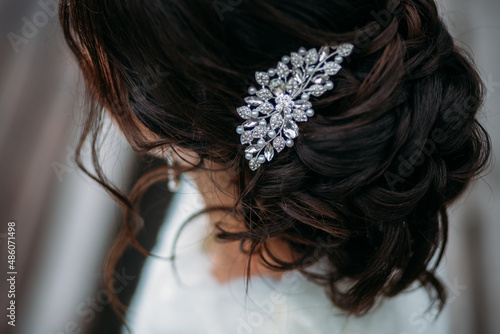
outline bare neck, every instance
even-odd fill
[[[217,242],[214,237],[215,230],[207,237],[206,244],[206,249],[210,257],[212,264],[212,274],[221,285],[233,279],[244,277],[246,274],[246,268],[248,259],[248,255],[241,252],[239,248],[240,241],[222,242]],[[216,172],[196,171],[189,174],[195,182],[207,207],[218,207],[222,206],[230,208],[234,206],[237,197],[236,195],[237,189],[229,172],[225,171]],[[221,211],[214,211],[209,213],[209,218],[213,227],[218,222],[222,222],[222,227],[227,230],[232,231],[242,230],[245,228],[242,222],[237,221],[233,216]],[[261,276],[265,275],[279,280],[284,272],[277,272],[265,267],[258,255],[253,255],[250,264],[251,276]],[[273,253],[275,255],[282,259],[291,260],[292,256],[288,246],[284,241],[275,238],[268,241],[268,246]],[[265,258],[270,262],[272,263],[272,260]]]

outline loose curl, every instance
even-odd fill
[[[142,177],[128,197],[109,183],[99,166],[96,146],[102,124],[102,107],[106,108],[137,152],[149,152],[157,148],[172,146],[195,151],[201,159],[191,170],[207,168],[209,160],[238,176],[233,180],[240,196],[233,208],[208,208],[204,211],[223,210],[245,224],[247,230],[237,233],[228,231],[217,224],[219,241],[241,241],[241,250],[259,258],[276,271],[298,269],[310,279],[324,286],[333,303],[347,314],[361,315],[369,311],[380,296],[395,296],[417,281],[427,288],[442,309],[447,293],[434,273],[445,251],[448,226],[447,207],[487,165],[490,152],[490,139],[475,117],[483,102],[483,84],[468,54],[455,44],[439,15],[434,0],[373,1],[295,0],[259,0],[225,3],[206,0],[160,1],[81,0],[61,2],[60,17],[66,40],[78,60],[89,88],[91,104],[76,156],[79,166],[106,189],[123,207],[126,213],[124,227],[110,252],[107,267],[108,286],[112,292],[111,272],[129,243],[149,255],[133,237],[142,224],[137,208],[140,198],[150,185],[167,177],[166,167],[151,171]],[[355,51],[334,79],[335,89],[313,102],[316,115],[303,125],[294,148],[285,150],[254,173],[249,170],[235,128],[241,121],[235,110],[253,79],[255,71],[272,67],[281,56],[301,47],[315,47],[344,42],[355,43]],[[283,239],[300,256],[291,263],[273,255],[266,245],[270,237]],[[94,174],[80,162],[80,149],[88,136],[93,138]],[[310,265],[322,260],[329,264],[323,273],[307,271]],[[144,126],[159,138],[154,141],[148,140],[139,125]],[[117,313],[125,309],[118,301],[112,305]]]

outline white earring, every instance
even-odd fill
[[[168,181],[167,185],[170,192],[175,192],[178,190],[180,181],[180,176],[176,174],[173,168],[173,167],[176,163],[176,162],[173,155],[173,151],[172,147],[167,148],[166,156],[166,160],[168,168]]]

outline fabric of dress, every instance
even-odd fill
[[[186,334],[190,333],[217,334],[285,333],[290,334],[319,333],[338,334],[415,334],[419,333],[448,334],[446,310],[435,322],[433,312],[425,312],[428,306],[428,298],[424,289],[417,289],[383,301],[373,310],[363,317],[345,317],[328,299],[323,288],[309,281],[296,271],[288,272],[279,281],[267,276],[252,276],[247,295],[243,278],[233,280],[220,285],[210,273],[211,259],[203,249],[203,242],[209,230],[208,219],[202,215],[186,225],[180,234],[176,249],[175,272],[170,262],[153,258],[147,258],[138,287],[127,314],[127,321],[134,334]],[[184,176],[159,237],[159,241],[152,253],[166,257],[171,256],[173,240],[181,225],[189,216],[203,207],[203,201],[192,180]],[[128,333],[124,327],[122,333]]]

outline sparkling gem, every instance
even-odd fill
[[[275,96],[277,96],[284,93],[285,91],[285,90],[284,86],[281,86],[274,88],[272,91]]]
[[[270,127],[273,129],[275,129],[279,127],[283,124],[283,118],[281,114],[277,113],[271,116],[270,124]]]
[[[316,75],[312,80],[315,84],[325,84],[329,78],[329,77],[325,75],[319,74],[320,75]]]
[[[290,95],[286,94],[282,94],[275,99],[277,103],[276,108],[276,110],[281,111],[285,110],[285,111],[293,107],[294,106],[294,102]]]
[[[278,153],[282,151],[284,149],[285,145],[285,139],[283,137],[279,136],[273,140],[273,146],[276,150]]]
[[[269,89],[265,88],[263,88],[256,92],[256,95],[261,99],[266,101],[274,97],[273,96],[273,95]]]
[[[272,89],[279,86],[284,86],[284,82],[283,80],[278,78],[275,78],[271,80],[269,86]]]
[[[283,128],[283,131],[286,137],[293,139],[297,137],[298,135],[298,127],[296,123],[292,120],[290,120],[286,122]]]
[[[251,106],[258,106],[263,103],[263,100],[255,96],[249,96],[244,98],[245,102]]]
[[[294,68],[292,71],[292,76],[295,80],[296,81],[300,84],[302,84],[304,80],[303,77],[303,71],[299,68]]]
[[[275,99],[275,100],[277,104],[278,104],[286,106],[293,107],[295,103],[294,99],[288,94],[282,94]]]
[[[311,102],[302,100],[297,100],[296,102],[295,100],[294,106],[299,108],[303,110],[306,110],[312,107],[312,106]]]
[[[352,53],[353,47],[353,45],[348,43],[344,43],[344,44],[339,45],[338,49],[338,53],[343,57],[347,57],[348,56]]]
[[[262,86],[267,85],[269,82],[269,77],[268,73],[264,72],[256,72],[255,77],[258,84]]]
[[[249,166],[252,171],[254,171],[260,167],[262,165],[258,162],[258,158],[256,157],[254,158],[252,158],[249,162]]]
[[[321,62],[325,60],[329,54],[329,48],[325,46],[324,46],[320,49],[319,54],[319,61]]]
[[[253,138],[261,138],[265,136],[269,130],[270,129],[266,126],[262,127],[263,126],[258,126],[253,129],[252,134]]]
[[[311,92],[311,94],[317,97],[322,95],[326,90],[326,88],[322,85],[313,85],[307,90]]]
[[[277,75],[282,78],[286,78],[290,72],[290,70],[288,67],[288,66],[281,62],[279,62],[276,71]]]
[[[291,54],[291,62],[294,67],[300,67],[302,66],[304,61],[303,57],[298,54],[299,53],[293,52]]]
[[[253,131],[245,131],[240,137],[241,144],[243,145],[251,143],[253,139],[252,132]]]
[[[304,58],[305,58],[305,63],[311,65],[311,64],[315,64],[318,60],[318,54],[316,49],[312,48],[307,53]]]
[[[305,122],[309,119],[308,118],[305,112],[299,109],[295,109],[293,115],[293,119],[298,122]]]
[[[246,119],[250,118],[251,114],[251,110],[250,108],[246,106],[243,106],[236,109],[237,112],[241,118]]]
[[[287,83],[286,85],[286,89],[288,93],[292,95],[296,92],[297,92],[299,88],[299,84],[294,78],[290,78]]]
[[[285,85],[283,81],[283,80],[276,78],[270,81],[269,87],[274,95],[279,95],[279,94],[284,92],[284,89]]]
[[[243,127],[248,128],[252,128],[256,126],[257,124],[258,126],[258,121],[254,120],[249,120],[245,121],[242,125]]]
[[[256,109],[259,113],[268,114],[274,111],[274,106],[272,103],[266,102],[257,107]]]
[[[341,65],[335,62],[327,62],[324,66],[323,68],[326,75],[335,75],[341,69]]]
[[[267,161],[271,161],[273,159],[274,155],[274,149],[270,142],[266,147],[264,151],[264,155]]]
[[[255,153],[259,152],[260,148],[259,147],[255,145],[250,145],[252,146],[248,146],[245,150],[245,153],[255,154]]]

